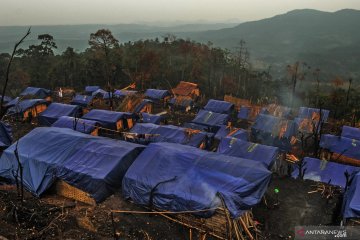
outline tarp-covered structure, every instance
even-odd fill
[[[303,107],[300,107],[298,117],[294,119],[294,120],[298,126],[298,131],[308,133],[312,133],[316,131],[318,132],[322,129],[320,129],[321,125],[319,124],[326,122],[328,118],[329,114],[329,110],[322,109],[320,113],[320,109]],[[321,117],[321,122],[320,120]]]
[[[265,166],[270,169],[273,165],[277,157],[278,157],[279,151],[277,147],[268,146],[250,142],[235,138],[227,137],[221,139],[217,152],[220,153],[236,157],[244,158],[254,160],[261,163]]]
[[[136,105],[133,111],[134,113],[151,112],[152,108],[152,104],[154,104],[154,101],[153,101],[149,99],[142,99],[140,103]]]
[[[78,105],[83,107],[87,107],[92,104],[92,103],[94,96],[86,95],[82,95],[78,94],[72,99],[71,104],[74,105]]]
[[[189,96],[193,98],[194,98],[200,95],[200,91],[198,86],[199,85],[191,82],[181,81],[180,82],[176,87],[172,89],[172,93],[176,96]]]
[[[3,104],[5,104],[13,100],[12,99],[12,98],[8,96],[4,96],[3,100]],[[1,100],[2,96],[0,93],[0,98]]]
[[[12,130],[11,126],[7,124],[4,122],[0,121],[0,150],[5,148],[11,145],[13,140]]]
[[[169,143],[152,143],[141,153],[128,170],[123,180],[122,187],[123,197],[131,199],[134,203],[153,207],[157,209],[177,212],[180,211],[194,211],[211,209],[209,211],[197,213],[197,215],[204,216],[210,216],[214,213],[214,209],[222,206],[219,195],[224,201],[226,206],[230,213],[232,218],[238,218],[247,210],[251,209],[255,205],[260,202],[268,186],[271,176],[271,172],[265,167],[252,160],[238,158],[217,153],[210,152],[184,145]]]
[[[230,118],[228,114],[222,114],[210,111],[204,110],[200,110],[195,117],[191,122],[191,123],[187,125],[198,125],[200,129],[208,129],[208,130],[213,132],[217,132],[222,125],[227,125],[229,118]]]
[[[91,95],[95,97],[99,97],[103,98],[104,97],[104,93],[105,94],[108,92],[104,90],[99,88],[100,89],[96,89],[98,90],[92,92]]]
[[[90,95],[92,95],[92,93],[100,89],[100,87],[98,86],[86,86],[85,89],[85,94]]]
[[[126,122],[125,120],[134,118],[134,116],[132,113],[120,112],[105,110],[93,109],[82,117],[82,118],[99,122],[100,125],[105,128],[113,130],[118,130],[122,128],[126,128],[127,127]]]
[[[250,118],[251,108],[247,106],[241,106],[240,110],[238,111],[237,118],[243,120],[250,120]]]
[[[292,148],[291,143],[292,138],[296,135],[297,131],[296,125],[293,121],[265,114],[259,114],[257,117],[255,122],[251,128],[251,133],[252,139],[257,142],[267,145],[279,147],[278,148],[283,151],[288,151]]]
[[[27,99],[25,100],[19,101],[17,104],[11,107],[6,111],[8,115],[20,117],[25,119],[28,118],[30,111],[33,117],[34,117],[46,109],[47,104],[48,104],[46,100],[42,99]]]
[[[129,132],[138,134],[145,135],[147,142],[164,142],[177,143],[191,146],[196,147],[203,147],[207,144],[208,138],[208,133],[200,131],[179,127],[171,125],[158,125],[151,123],[137,123]],[[151,135],[147,138],[146,135]]]
[[[82,111],[81,107],[77,105],[73,105],[58,103],[51,103],[46,110],[39,114],[38,118],[39,124],[43,125],[44,126],[50,126],[61,117],[63,116],[76,117],[80,117],[80,115]]]
[[[206,105],[205,104],[204,110],[205,110],[217,113],[224,114],[230,114],[234,109],[234,104],[225,101],[210,99]]]
[[[307,179],[319,182],[328,183],[332,185],[339,186],[343,188],[346,186],[346,180],[345,173],[352,174],[352,173],[360,170],[360,168],[358,167],[351,166],[338,163],[332,162],[325,160],[318,160],[320,159],[306,157],[304,160],[303,171],[305,168],[304,179]],[[296,165],[292,175],[295,179],[299,174],[298,166]]]
[[[63,116],[64,117],[60,117],[57,121],[52,124],[52,127],[65,128],[67,128],[75,130],[83,133],[90,134],[94,132],[100,125],[98,122],[90,120],[78,118]]]
[[[120,98],[127,97],[125,96],[133,95],[137,94],[137,91],[133,90],[117,90],[114,92],[114,96]]]
[[[229,126],[223,125],[222,125],[218,131],[216,133],[214,137],[215,139],[220,140],[225,137],[231,137],[241,139],[245,141],[249,140],[248,139],[248,133],[246,130]]]
[[[320,109],[315,108],[301,107],[299,109],[298,118],[305,119],[303,118],[314,119],[320,119]],[[322,109],[321,112],[321,118],[322,122],[326,122],[328,118],[330,111],[325,109]]]
[[[55,180],[60,179],[77,188],[90,194],[97,202],[101,202],[114,192],[120,188],[122,179],[129,167],[138,155],[143,150],[143,146],[121,141],[114,140],[107,138],[97,137],[85,134],[65,128],[45,127],[35,129],[20,139],[18,145],[19,158],[23,168],[23,179],[24,187],[36,196],[40,196],[53,184]],[[7,149],[4,152],[0,159],[0,176],[11,180],[15,180],[14,173],[18,167],[17,161],[14,153],[16,146],[16,142]]]
[[[338,136],[336,136],[328,134],[323,134],[321,137],[320,143],[320,147],[334,153],[336,153],[342,156],[344,156],[359,160],[360,162],[360,140],[354,139]]]
[[[20,93],[20,96],[31,96],[32,98],[43,99],[51,95],[51,91],[47,89],[43,88],[32,87],[28,87]]]
[[[5,104],[5,107],[9,108],[14,106],[20,102],[20,97],[17,97],[13,99]]]
[[[187,109],[187,108],[191,109],[194,105],[194,101],[191,97],[185,96],[177,96],[170,99],[169,104],[180,108]]]
[[[350,185],[346,192],[345,191],[342,209],[343,218],[360,218],[360,172],[356,172],[358,173],[354,173],[350,181]]]
[[[155,100],[162,100],[167,97],[170,96],[170,92],[167,90],[151,89],[147,89],[145,92],[145,97]]]
[[[160,124],[163,120],[164,119],[162,115],[156,115],[143,112],[142,114],[141,112],[142,120],[143,123],[147,123]]]
[[[360,128],[351,127],[347,126],[343,126],[342,128],[341,137],[344,137],[352,139],[359,140],[360,142]]]

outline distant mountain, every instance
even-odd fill
[[[307,62],[311,66],[320,68],[322,72],[347,76],[351,74],[360,77],[360,10],[346,9],[331,13],[308,9],[302,10],[296,10],[267,19],[256,21],[243,23],[234,27],[218,30],[208,31],[197,33],[190,33],[185,36],[198,41],[206,42],[210,41],[219,46],[234,49],[238,44],[241,39],[245,40],[251,56],[254,60],[258,60],[272,66],[275,71],[281,71],[288,64],[298,60]]]

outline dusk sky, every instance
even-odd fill
[[[66,24],[83,24],[94,23],[105,24],[128,23],[151,22],[172,22],[176,21],[189,22],[201,20],[214,22],[235,21],[245,21],[262,19],[287,12],[291,10],[307,8],[316,9],[326,11],[335,11],[346,8],[360,9],[360,0],[125,0],[101,0],[97,1],[85,0],[0,0],[0,25],[43,25]]]

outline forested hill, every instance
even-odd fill
[[[346,9],[331,13],[307,9],[302,10],[296,10],[270,18],[262,20],[244,23],[232,28],[188,34],[187,36],[198,41],[212,41],[214,44],[231,49],[237,46],[240,39],[244,39],[253,59],[257,59],[272,65],[275,69],[298,60],[307,62],[309,65],[318,67],[325,72],[330,71],[339,74],[347,74],[350,72],[359,76],[360,68],[360,10]]]

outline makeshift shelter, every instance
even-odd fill
[[[82,117],[82,118],[99,122],[100,125],[104,128],[112,130],[119,130],[123,129],[130,128],[133,126],[133,119],[135,118],[133,114],[132,113],[120,112],[111,111],[107,110],[103,110],[93,109]]]
[[[289,117],[289,116],[291,112],[291,108],[283,106],[276,104],[269,104],[266,108],[269,114],[276,117],[285,118]]]
[[[78,105],[84,107],[89,107],[93,102],[93,98],[94,98],[93,96],[85,95],[78,95],[80,94],[77,95],[72,99],[71,104],[74,105]]]
[[[149,98],[153,100],[165,100],[170,97],[171,94],[170,94],[168,90],[151,89],[147,89],[145,92],[145,97]]]
[[[246,130],[229,126],[223,125],[222,125],[215,135],[214,139],[220,140],[225,137],[231,137],[241,139],[245,141],[249,140],[248,139],[248,133]]]
[[[85,94],[88,95],[92,95],[92,93],[100,89],[100,87],[98,86],[86,86],[85,89]]]
[[[200,110],[195,117],[191,122],[197,124],[202,125],[208,127],[214,127],[216,128],[216,132],[222,125],[227,125],[227,124],[229,120],[229,115],[227,114],[222,114],[205,110]]]
[[[130,132],[138,135],[142,135],[144,139],[139,139],[139,142],[147,143],[152,142],[166,142],[177,143],[191,146],[195,147],[204,148],[207,146],[208,140],[208,134],[204,132],[199,131],[175,126],[171,125],[158,125],[151,123],[137,123],[131,130]]]
[[[298,115],[298,118],[305,119],[311,119],[319,121],[320,119],[320,109],[303,107],[300,107]],[[328,118],[330,111],[325,109],[322,109],[321,112],[321,118],[322,122],[326,122]]]
[[[191,97],[187,96],[177,96],[172,98],[171,98],[169,102],[170,106],[177,108],[186,109],[184,110],[189,110],[193,108],[194,106],[194,101]]]
[[[96,89],[98,90],[92,92],[91,95],[94,97],[98,97],[103,98],[104,96],[104,95],[108,92],[104,90],[99,88],[100,89]]]
[[[51,99],[51,91],[47,89],[43,88],[32,87],[28,87],[20,93],[20,96],[25,97],[30,97],[34,99],[45,99],[48,101],[52,100]]]
[[[234,104],[224,101],[210,99],[203,109],[207,111],[209,111],[222,114],[230,114],[234,109]]]
[[[342,208],[342,212],[343,218],[347,219],[350,218],[360,218],[360,173],[359,172],[355,173],[354,173],[350,181],[350,185],[348,189],[346,191],[344,195],[343,205]]]
[[[345,137],[346,138],[358,140],[360,141],[360,129],[358,128],[351,127],[347,126],[343,126],[342,129],[341,137]]]
[[[243,120],[249,120],[251,109],[250,107],[245,106],[241,106],[241,107],[238,113],[237,118]]]
[[[27,99],[19,102],[15,105],[11,107],[7,110],[7,114],[14,117],[18,117],[23,120],[27,120],[30,118],[36,117],[42,112],[46,110],[48,104],[46,100],[42,99]]]
[[[114,96],[118,98],[124,98],[124,97],[132,95],[137,94],[137,91],[131,90],[117,90],[114,92]]]
[[[292,145],[291,143],[293,139],[297,132],[296,129],[296,125],[293,121],[264,114],[259,114],[251,128],[251,137],[254,142],[258,142],[262,144],[278,147],[281,151],[287,151],[291,150]]]
[[[142,114],[141,112],[142,121],[143,123],[147,123],[160,124],[163,120],[164,119],[163,116],[159,115],[155,115],[144,112]]]
[[[152,111],[153,106],[154,102],[151,100],[147,99],[143,99],[140,103],[136,105],[133,111],[135,113],[142,113],[146,112],[147,113],[151,113]]]
[[[100,124],[98,122],[90,120],[65,116],[61,116],[57,121],[52,124],[52,127],[65,128],[73,129],[73,130],[87,134],[89,134],[97,137]]]
[[[328,134],[323,134],[321,137],[320,143],[320,147],[332,153],[335,153],[335,158],[338,157],[342,157],[340,156],[356,159],[353,161],[358,161],[359,165],[360,163],[360,140],[353,139],[339,136],[336,136]]]
[[[41,195],[57,180],[63,181],[76,188],[89,194],[96,202],[100,202],[104,200],[114,192],[120,189],[122,179],[128,168],[144,147],[136,144],[100,137],[93,136],[85,134],[65,128],[45,127],[35,129],[20,139],[18,144],[15,143],[5,150],[0,159],[0,176],[12,180],[21,177],[15,175],[18,165],[14,151],[17,146],[20,161],[23,168],[23,182],[26,189],[37,196]]]
[[[16,105],[20,102],[20,97],[17,97],[13,99],[4,105],[7,109],[8,108],[12,107]]]
[[[200,96],[200,90],[198,84],[193,83],[184,81],[180,81],[180,83],[176,86],[177,87],[172,89],[172,93],[176,96],[187,96],[193,99]]]
[[[3,104],[7,104],[8,102],[12,101],[12,98],[7,96],[5,96],[4,95]],[[2,96],[0,93],[0,98],[1,100]]]
[[[250,159],[261,163],[265,166],[270,169],[273,165],[279,153],[279,149],[276,147],[268,146],[250,142],[235,138],[227,137],[221,139],[217,152],[220,153],[231,156],[242,158]]]
[[[46,110],[39,114],[38,118],[39,124],[43,125],[44,126],[50,126],[61,117],[63,116],[76,117],[80,117],[82,110],[80,106],[58,103],[51,103]]]
[[[238,218],[245,212],[261,201],[270,181],[271,173],[266,167],[251,160],[243,159],[203,150],[184,145],[169,143],[152,143],[139,155],[127,172],[122,183],[122,191],[125,198],[130,199],[137,204],[148,206],[161,210],[165,210],[174,212],[185,211],[196,211],[195,215],[209,217],[213,215],[216,209],[222,206],[222,198],[232,218]],[[199,210],[209,210],[202,212]]]
[[[314,158],[305,157],[303,161],[304,161],[303,170],[305,170],[304,179],[307,179],[319,182],[326,183],[344,188],[346,185],[346,179],[345,174],[346,172],[350,174],[360,170],[360,168],[352,166],[331,162],[325,160],[321,160]],[[297,164],[291,176],[295,178],[299,176],[299,170]]]
[[[12,130],[11,126],[1,121],[0,122],[0,150],[4,149],[11,145],[13,140],[12,131]]]

